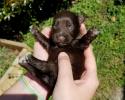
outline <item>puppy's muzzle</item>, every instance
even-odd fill
[[[59,43],[63,43],[64,42],[66,38],[64,36],[61,36],[57,37],[57,42]]]

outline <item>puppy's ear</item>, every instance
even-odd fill
[[[85,17],[82,15],[78,15],[79,24],[81,24],[85,21]]]

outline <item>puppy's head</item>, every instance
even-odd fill
[[[81,16],[79,16],[71,12],[67,11],[64,11],[60,12],[56,15],[55,16],[53,20],[53,23],[51,33],[51,37],[54,43],[59,46],[62,46],[70,44],[72,41],[72,40],[76,39],[76,38],[79,34],[80,25],[84,20],[85,19]]]

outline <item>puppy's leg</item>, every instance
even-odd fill
[[[55,64],[53,63],[49,63],[46,61],[42,61],[36,58],[31,55],[28,55],[25,57],[21,59],[23,60],[19,61],[20,65],[21,65],[28,70],[28,71],[39,79],[46,85],[50,87],[50,89],[52,89],[56,81],[57,77],[57,68]]]
[[[48,52],[49,44],[49,39],[46,37],[41,33],[40,33],[36,27],[32,26],[31,28],[31,32],[32,32],[36,40],[39,41],[39,42]]]
[[[25,54],[27,55],[23,56],[20,58],[18,63],[26,69],[34,76],[35,76],[35,70],[32,66],[28,64],[26,59],[28,59],[27,56],[28,55],[30,54]]]
[[[37,69],[36,75],[40,80],[41,80],[47,85],[51,88],[53,88],[53,87],[55,83],[57,78],[57,73],[58,75],[57,70],[56,64],[52,63],[53,62],[42,61],[36,58],[31,55],[29,55],[27,61],[27,63]],[[40,74],[38,73],[37,72],[40,72]]]
[[[88,47],[91,42],[96,38],[99,33],[99,31],[97,29],[93,28],[91,29],[89,29],[85,35],[79,40],[79,44],[80,48],[84,49]]]

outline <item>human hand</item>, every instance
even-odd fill
[[[35,42],[35,45],[34,45],[34,51],[33,54],[37,58],[41,60],[45,60],[46,61],[48,59],[48,54],[45,49],[40,44],[39,42]],[[84,24],[81,24],[81,27],[80,27],[80,32],[83,35],[83,34],[86,34],[87,31],[86,31],[86,28]],[[49,34],[50,34],[50,28],[46,28],[42,32],[46,37],[49,38]],[[46,96],[46,95],[43,95]],[[45,93],[44,93],[45,94]]]
[[[59,55],[59,73],[57,81],[53,94],[53,99],[56,100],[61,100],[60,98],[62,98],[62,100],[89,100],[92,98],[98,86],[98,81],[96,69],[96,64],[95,60],[91,47],[89,47],[84,51],[85,61],[85,66],[84,66],[86,70],[85,71],[81,77],[81,78],[82,79],[73,81],[71,66],[69,61],[70,61],[67,55],[63,53],[64,54]],[[40,42],[36,42],[34,46],[34,56],[39,59],[43,60],[47,60],[48,58],[48,54],[44,49],[39,43]],[[80,30],[81,34],[85,34],[87,32],[84,24],[81,24]],[[44,29],[42,33],[47,37],[49,38],[50,29],[46,28],[47,29]],[[66,69],[65,67],[66,64]],[[61,68],[63,69],[60,69]],[[66,73],[68,74],[65,74]]]
[[[85,94],[87,96],[86,94],[90,92],[91,94],[88,94],[90,98],[92,93],[93,93],[93,90],[97,90],[95,89],[96,87],[94,88],[94,82],[95,82],[95,79],[91,77],[91,78],[89,78],[87,76],[89,76],[89,74],[87,74],[88,72],[85,72],[85,75],[83,74],[84,77],[83,77],[83,80],[84,80],[84,78],[85,78],[85,80],[87,79],[89,81],[90,80],[90,82],[88,82],[89,84],[87,85],[87,81],[86,82],[85,81],[77,80],[77,81],[73,81],[72,79],[71,83],[72,83],[70,87],[72,86],[73,83],[76,88],[76,85],[79,85],[79,89],[81,87],[81,93],[82,93],[83,90],[82,89],[82,85],[84,83],[84,87],[86,87],[86,88],[84,88],[84,91],[83,94]],[[48,93],[47,90],[45,90],[45,88],[40,85],[36,79],[34,79],[26,75],[24,75],[24,77],[23,77],[25,80],[27,80],[28,83],[30,83],[30,84],[28,84],[28,86],[32,86],[35,90],[40,91],[39,94],[41,94],[41,96],[43,96],[44,99],[46,99],[47,98],[47,94]],[[26,89],[26,87],[25,88],[23,83],[19,81],[10,89],[5,94],[32,94],[32,93],[30,93],[31,92]],[[45,60],[46,61],[48,59],[48,54],[45,49],[41,46],[39,42],[35,42],[35,45],[34,45],[34,51],[33,54],[37,58],[41,60]],[[63,89],[60,91],[59,80],[57,82],[58,85],[56,85],[55,89],[54,88],[53,97],[54,97],[54,100],[57,100],[59,98],[59,100],[61,100],[60,98],[62,98],[63,100],[66,100],[65,98],[67,98],[67,96],[63,94],[65,92],[64,90],[66,89],[63,90]],[[51,29],[50,28],[46,28],[42,32],[47,37],[49,38],[50,31]],[[80,31],[81,34],[85,34],[86,33],[86,29],[84,24],[81,24]],[[62,91],[62,96],[64,95],[65,98],[64,99],[61,97],[61,94],[60,93]],[[68,90],[68,92],[70,93],[71,90],[75,90],[73,87],[70,91]],[[91,86],[88,85],[91,84],[93,86],[94,89],[91,88]],[[70,65],[70,63],[69,63],[69,57],[67,61],[69,64]],[[63,65],[63,64],[59,63],[59,66],[62,67],[60,65]],[[88,91],[85,91],[85,89],[88,89],[89,90],[89,92]],[[75,99],[74,100],[80,100],[79,98]],[[68,56],[66,56],[66,60]],[[69,97],[73,95],[69,95]],[[67,99],[67,100],[71,100],[71,99]],[[89,61],[90,64],[92,63]],[[66,74],[68,76],[68,73]],[[70,83],[67,86],[70,85]],[[70,88],[67,88],[67,89],[70,89]],[[55,94],[57,92],[57,95]],[[76,96],[79,96],[79,95],[76,95]],[[89,70],[90,72],[92,71]],[[66,86],[64,85],[65,88]],[[60,92],[58,93],[59,90]],[[61,59],[59,61],[61,61]],[[98,85],[97,83],[96,85]],[[88,89],[90,87],[90,89]],[[85,100],[87,100],[86,98]],[[91,80],[94,80],[94,81]],[[65,58],[65,56],[64,57]],[[89,67],[88,68],[89,69]],[[84,93],[84,92],[86,92]],[[56,96],[58,96],[56,97]],[[83,97],[81,96],[81,97]],[[86,51],[85,51],[86,52]],[[63,60],[63,59],[62,59]],[[94,67],[95,68],[95,67]],[[86,68],[87,69],[87,68]],[[95,72],[95,71],[94,71]],[[86,77],[85,77],[86,76]],[[94,76],[93,77],[94,77]],[[65,77],[64,77],[65,78]],[[59,79],[59,78],[58,78]],[[82,78],[81,78],[82,79]],[[93,83],[92,83],[93,82]],[[92,84],[91,84],[92,83]],[[61,84],[60,84],[61,85]],[[86,85],[85,84],[86,84]],[[63,86],[63,85],[62,86]],[[91,89],[91,90],[90,90]],[[75,91],[74,91],[75,92]],[[66,92],[67,93],[67,92]],[[92,92],[92,93],[91,93]],[[37,95],[37,94],[36,94]],[[59,95],[58,94],[59,94]],[[81,94],[82,95],[82,94]],[[58,97],[58,98],[57,97]],[[60,97],[60,98],[59,98]],[[73,100],[73,99],[72,99]]]
[[[85,70],[84,72],[79,80],[73,80],[73,78],[71,66],[70,60],[67,54],[63,52],[59,54],[58,59],[58,64],[59,70],[58,75],[57,82],[54,89],[53,96],[52,95],[53,99],[54,100],[91,100],[91,99],[95,93],[96,90],[99,84],[98,78],[97,75],[96,64],[94,55],[92,51],[92,48],[89,46],[84,52],[85,59],[85,63],[84,68],[85,66]]]
[[[35,57],[41,60],[45,60],[45,62],[48,58],[48,54],[45,49],[41,46],[39,42],[35,42],[34,47],[34,51],[33,49],[34,53],[33,51],[34,58]],[[37,81],[35,80],[30,79],[30,83],[35,83],[33,85],[36,89],[40,91],[41,89],[41,94],[42,94],[44,98],[46,98],[48,91],[45,90],[41,85],[37,84]],[[51,28],[47,28],[49,27],[45,28],[42,30],[42,33],[47,37],[48,39],[51,33]],[[80,32],[82,35],[86,33],[86,28],[84,24],[81,24],[80,31]]]

